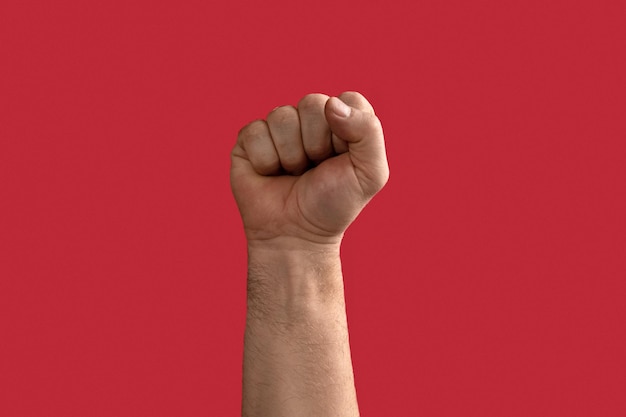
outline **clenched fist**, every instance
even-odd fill
[[[382,126],[369,102],[358,92],[346,92],[337,97],[331,97],[321,94],[309,94],[302,98],[296,107],[284,106],[272,110],[265,120],[254,121],[241,130],[231,154],[231,187],[242,217],[248,242],[272,242],[289,245],[295,242],[333,244],[340,242],[346,229],[367,203],[386,183],[389,175]]]

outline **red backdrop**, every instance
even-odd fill
[[[108,2],[3,0],[0,15],[0,416],[223,416],[239,414],[245,299],[245,240],[228,181],[229,153],[240,127],[278,105],[295,103],[308,92],[362,91],[374,104],[385,128],[391,172],[390,182],[348,231],[343,248],[346,293],[357,387],[363,416],[626,416],[626,77],[626,9],[623,1],[474,1],[212,2],[208,1]]]

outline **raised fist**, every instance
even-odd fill
[[[302,98],[296,107],[284,106],[272,110],[265,120],[252,121],[240,131],[231,155],[231,187],[241,214],[248,243],[264,242],[291,245],[300,243],[335,244],[340,242],[346,229],[367,203],[387,182],[389,173],[381,124],[369,102],[358,92],[346,92],[337,97],[329,97],[322,94],[309,94]]]

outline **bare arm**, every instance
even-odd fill
[[[232,153],[231,184],[241,213],[248,242],[248,283],[243,375],[243,416],[359,416],[350,352],[339,249],[344,232],[368,201],[387,182],[388,172],[381,126],[370,105],[361,94],[349,92],[332,99],[320,94],[308,95],[295,107],[286,106],[273,110],[264,121],[255,121],[242,129]],[[341,113],[341,103],[350,104],[347,113]]]
[[[338,248],[311,248],[290,250],[249,249],[249,281],[248,304],[244,350],[243,416],[357,416],[358,412],[350,354],[343,290],[343,285]]]

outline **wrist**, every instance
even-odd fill
[[[281,240],[270,242],[248,242],[248,284],[247,299],[249,320],[261,319],[259,320],[280,323],[294,323],[315,320],[325,320],[332,316],[345,313],[345,309],[339,244],[315,244],[296,241]]]
[[[324,236],[308,236],[304,237],[284,234],[280,235],[268,236],[259,237],[250,232],[246,231],[247,245],[249,250],[252,249],[280,251],[324,252],[335,251],[339,251],[340,246],[343,238],[343,234]]]

